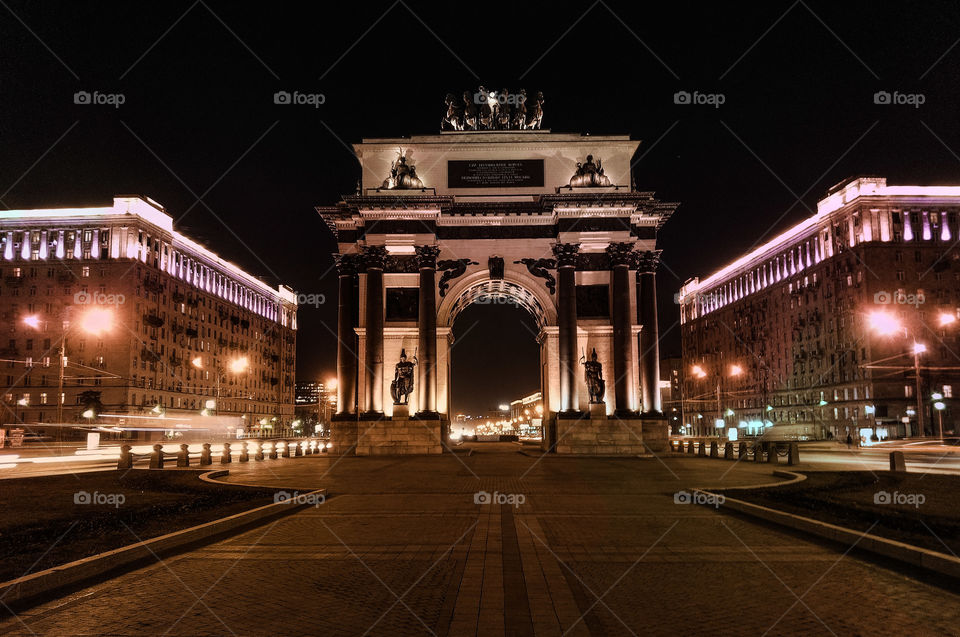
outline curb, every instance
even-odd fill
[[[310,504],[302,499],[277,502],[202,524],[78,560],[8,581],[0,583],[0,600],[6,605],[18,604],[63,588],[76,585],[108,573],[116,574],[142,566],[144,562],[156,561],[160,556],[171,554],[188,546],[204,542],[212,538],[240,528],[265,522],[270,518],[288,514]],[[215,482],[214,478],[228,475],[228,470],[217,470],[202,474],[200,478],[209,482]],[[318,489],[302,495],[325,495],[326,489]]]
[[[856,548],[933,572],[955,578],[960,578],[960,559],[953,556],[867,533],[859,532],[851,529],[724,496],[725,500],[720,506],[731,510],[849,546],[855,544]],[[693,489],[693,491],[715,497],[723,494],[700,489]],[[765,486],[780,486],[801,481],[800,479]],[[757,486],[736,488],[757,488]],[[773,472],[776,474],[793,472]]]

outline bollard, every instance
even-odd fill
[[[332,444],[328,442],[326,443],[321,442],[320,445],[321,453],[328,453],[331,445]]]
[[[733,442],[727,441],[724,446],[724,459],[730,460],[734,459],[734,446]]]
[[[738,458],[742,459],[748,457],[748,452],[747,443],[744,441],[740,441],[738,445]]]
[[[282,457],[287,458],[291,457],[290,446],[291,446],[289,442],[287,441],[283,441],[283,446]]]
[[[779,462],[776,443],[770,442],[772,443],[767,443],[768,448],[767,451],[767,457],[766,462],[769,463],[776,464]]]
[[[200,466],[212,464],[211,443],[203,443],[202,448],[200,462]]]
[[[163,469],[164,463],[164,454],[161,444],[155,444],[153,447],[153,452],[150,457],[149,469]]]
[[[788,465],[795,465],[799,464],[799,446],[797,442],[791,442],[789,446]]]
[[[231,443],[225,442],[223,445],[223,449],[221,454],[220,463],[223,464],[228,464],[232,463]]]
[[[190,462],[189,453],[189,448],[187,444],[180,444],[180,450],[177,455],[177,467],[189,467]]]
[[[905,457],[903,451],[895,451],[890,453],[889,459],[890,467],[890,471],[899,472],[906,472],[905,461]]]
[[[264,457],[263,444],[258,441],[256,451],[254,457],[255,461],[263,461]]]
[[[311,454],[312,452],[312,441],[307,440],[309,441],[305,441],[303,450],[303,454],[306,456]]]
[[[757,463],[763,462],[764,443],[757,441],[752,445],[753,457],[753,461]]]
[[[695,452],[695,442],[694,440],[690,440],[687,447],[687,453],[690,454],[694,454]]]
[[[706,446],[705,441],[701,439],[698,443],[698,456],[704,457],[706,454]]]
[[[277,448],[278,442],[272,442],[271,444],[270,451],[268,457],[273,460],[278,459],[278,452]]]
[[[719,442],[716,440],[712,440],[710,444],[710,457],[714,458],[718,458],[718,452]]]
[[[294,453],[294,457],[299,457],[303,455],[303,452],[301,446],[301,442],[297,440]]]
[[[132,446],[125,444],[121,446],[120,456],[118,460],[117,469],[131,469],[133,466],[133,456],[131,452]]]
[[[248,462],[249,460],[248,443],[244,441],[241,443],[242,445],[241,451],[239,459],[240,462]]]

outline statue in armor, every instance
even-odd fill
[[[414,388],[414,370],[417,360],[415,355],[413,362],[408,361],[404,350],[402,348],[399,361],[395,367],[395,377],[390,386],[390,391],[395,405],[408,404],[408,398]]]
[[[594,347],[590,360],[586,360],[586,356],[582,356],[580,362],[584,365],[585,381],[588,391],[591,404],[596,404],[603,403],[603,399],[605,392],[605,381],[602,375],[602,365],[598,360],[596,349]]]
[[[415,166],[409,165],[406,157],[401,147],[396,161],[392,162],[390,175],[382,184],[382,189],[423,189],[423,183],[417,176]]]
[[[577,168],[576,172],[569,182],[570,187],[575,188],[598,187],[606,187],[611,185],[609,178],[604,174],[604,170],[599,159],[595,163],[592,155],[587,155],[585,163],[577,162]]]

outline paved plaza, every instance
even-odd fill
[[[299,489],[328,488],[327,502],[238,535],[100,583],[0,622],[0,634],[268,635],[680,635],[691,634],[798,635],[957,634],[960,597],[941,588],[799,535],[701,506],[675,503],[675,492],[693,487],[759,484],[772,481],[770,467],[697,458],[641,459],[532,457],[518,453],[517,444],[479,444],[470,456],[354,458],[318,457],[232,465],[229,481]],[[483,491],[494,503],[474,503]]]

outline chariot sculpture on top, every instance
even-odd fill
[[[525,88],[512,95],[505,87],[499,91],[490,91],[481,85],[477,92],[465,91],[459,99],[452,93],[447,94],[445,100],[446,112],[441,121],[441,130],[449,131],[480,130],[540,130],[542,125],[544,97],[542,92],[538,92],[533,100],[528,100]]]

